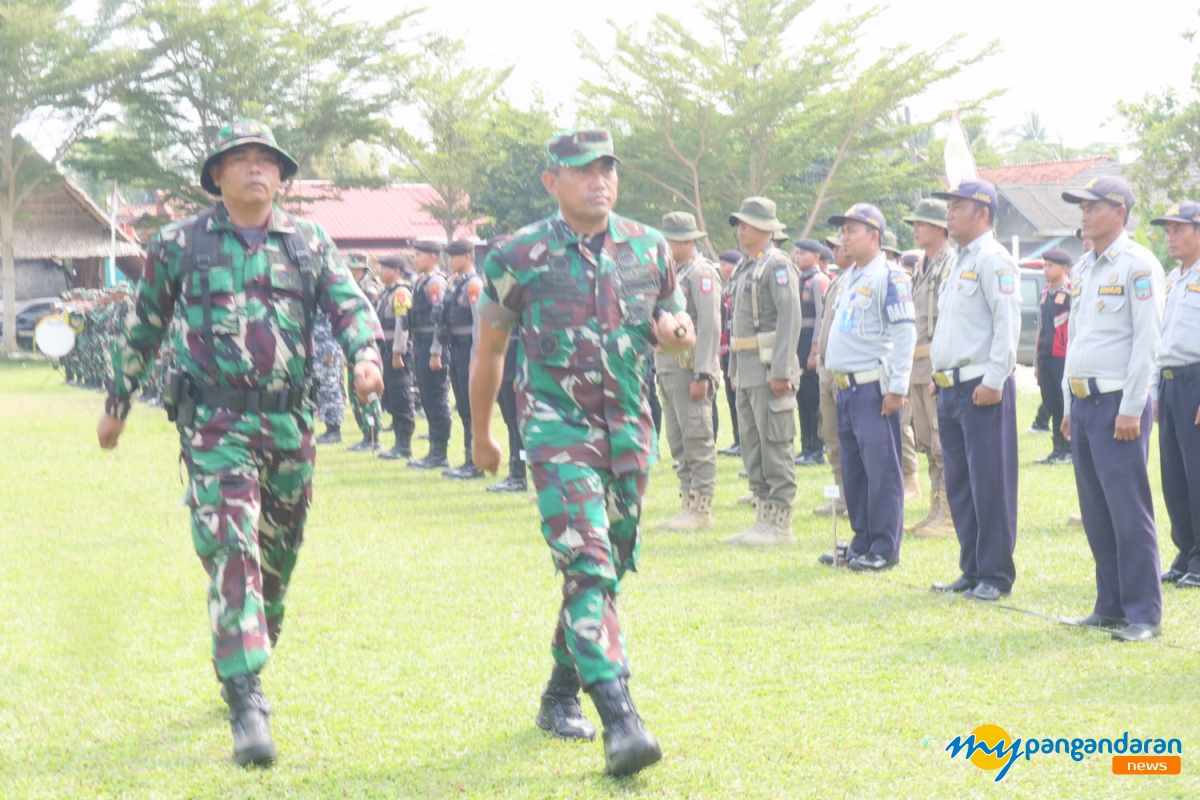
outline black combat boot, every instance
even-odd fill
[[[519,459],[512,459],[510,463],[510,469],[509,476],[501,481],[486,487],[488,491],[497,492],[525,492],[528,488],[526,476],[526,467],[525,462]]]
[[[652,735],[645,729],[644,724],[633,703],[628,690],[627,678],[594,684],[588,692],[600,715],[604,729],[603,738],[606,761],[605,774],[613,776],[631,775],[659,761],[662,756],[660,746]]]
[[[451,467],[446,452],[446,444],[439,445],[433,444],[428,455],[424,458],[420,459],[411,460],[406,464],[410,467],[418,469],[425,469],[446,468]]]
[[[596,733],[595,727],[583,714],[579,699],[580,683],[574,667],[565,667],[556,663],[545,691],[541,697],[541,704],[534,723],[540,728],[551,733],[555,738],[593,740]]]
[[[359,443],[346,448],[352,452],[370,452],[373,448],[373,442],[371,434],[367,432],[363,432],[363,440]]]
[[[409,459],[412,455],[410,440],[408,437],[403,442],[399,434],[397,434],[394,446],[389,450],[379,455],[379,458],[389,460]]]
[[[317,444],[323,444],[340,443],[342,439],[340,432],[340,425],[327,424],[325,433],[315,439]]]
[[[263,693],[258,675],[250,674],[222,680],[222,697],[228,703],[231,728],[234,745],[234,758],[240,766],[269,764],[274,761],[277,755],[271,736],[268,719],[271,708]]]

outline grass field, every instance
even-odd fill
[[[1200,719],[1196,716],[1200,594],[1166,588],[1163,639],[1135,646],[1028,615],[936,595],[922,587],[957,576],[956,542],[906,540],[900,567],[880,577],[829,571],[815,562],[830,540],[829,522],[798,512],[795,548],[751,553],[719,544],[751,521],[751,512],[736,507],[738,460],[721,458],[716,529],[702,534],[646,535],[641,570],[626,581],[620,607],[632,658],[634,698],[666,754],[660,765],[630,780],[603,779],[601,745],[550,741],[531,724],[550,665],[547,646],[560,593],[533,507],[525,497],[500,496],[331,446],[319,450],[313,506],[280,645],[263,676],[281,760],[270,770],[242,770],[231,764],[228,726],[209,663],[205,577],[191,549],[175,433],[161,410],[138,405],[117,451],[101,453],[94,437],[101,395],[63,386],[60,374],[34,363],[0,366],[0,796],[547,797],[1200,797]],[[1025,434],[1035,401],[1022,395],[1018,578],[1010,605],[1050,616],[1087,614],[1094,598],[1092,561],[1081,529],[1065,526],[1076,505],[1071,469],[1031,464],[1050,449],[1049,437]],[[1004,781],[944,752],[948,742],[988,722],[1021,737],[1157,737],[1182,739],[1181,776],[1114,777],[1109,756],[1041,755],[1014,765]],[[675,488],[668,458],[653,474],[645,519],[652,523],[675,512]],[[801,470],[799,509],[818,504],[829,469]],[[1163,556],[1174,555],[1164,509],[1158,511]],[[925,512],[920,502],[907,511],[911,521]],[[457,422],[451,454],[462,453]]]

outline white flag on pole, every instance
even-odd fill
[[[956,187],[963,180],[977,179],[976,165],[967,140],[966,134],[959,117],[957,110],[955,110],[950,121],[944,154],[945,158],[945,171],[950,188]]]

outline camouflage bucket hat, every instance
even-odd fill
[[[669,212],[662,217],[661,231],[665,238],[671,241],[693,241],[706,237],[705,232],[697,230],[697,224],[693,214],[685,212]]]
[[[897,256],[902,255],[902,251],[898,245],[898,240],[894,232],[888,230],[883,233],[881,244],[881,249]]]
[[[292,156],[278,146],[272,131],[268,126],[257,121],[243,118],[224,126],[218,133],[215,139],[212,150],[202,166],[200,178],[202,187],[211,194],[220,196],[221,191],[213,182],[210,175],[210,167],[225,153],[239,146],[250,144],[258,144],[271,150],[280,158],[281,180],[288,180],[298,172],[298,164]]]
[[[560,133],[546,143],[546,151],[547,165],[551,167],[558,166],[576,167],[586,165],[600,158],[609,157],[619,163],[623,163],[614,153],[612,137],[607,130],[598,128],[573,130]]]
[[[749,197],[743,201],[739,210],[730,215],[729,220],[730,227],[736,227],[739,221],[747,224],[757,229],[774,233],[780,233],[787,227],[778,221],[776,214],[777,207],[775,202],[765,197]]]

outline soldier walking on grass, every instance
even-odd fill
[[[560,204],[556,215],[525,227],[487,254],[478,344],[471,380],[474,462],[488,473],[497,471],[502,451],[491,433],[492,410],[501,381],[510,328],[516,328],[520,339],[517,391],[523,437],[545,537],[557,569],[563,573],[563,600],[551,648],[554,666],[535,722],[557,737],[592,739],[596,730],[582,714],[577,695],[581,687],[590,694],[603,723],[607,774],[630,775],[660,760],[661,750],[635,708],[628,687],[630,673],[615,605],[622,577],[637,566],[642,501],[657,450],[643,380],[655,344],[673,353],[696,345],[691,320],[684,312],[667,243],[659,232],[611,212],[618,193],[617,162],[609,132],[598,129],[570,131],[549,140],[542,183]]]
[[[311,497],[315,451],[312,412],[312,330],[317,306],[323,308],[354,372],[355,388],[361,400],[384,389],[375,342],[382,334],[374,312],[356,286],[331,240],[319,226],[295,218],[274,205],[280,183],[297,173],[297,162],[277,145],[269,128],[256,121],[240,120],[222,129],[200,175],[203,188],[222,199],[211,209],[163,228],[151,241],[133,312],[113,347],[113,374],[97,434],[102,449],[116,448],[135,391],[150,368],[170,322],[177,313],[184,319],[177,344],[178,371],[169,376],[163,402],[180,432],[181,457],[189,472],[186,502],[191,509],[193,545],[210,578],[209,600],[213,664],[229,709],[235,758],[240,765],[270,763],[276,756],[267,718],[271,711],[258,678],[280,636],[286,593],[298,554]]]

